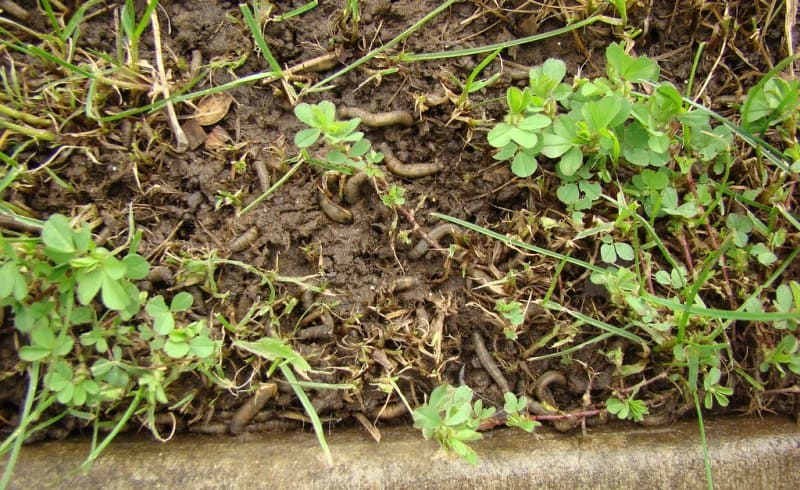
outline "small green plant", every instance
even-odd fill
[[[658,82],[659,70],[656,62],[645,57],[634,58],[626,53],[621,44],[611,44],[606,51],[606,76],[591,80],[575,78],[572,85],[565,84],[566,66],[561,60],[550,59],[530,72],[528,87],[510,87],[505,95],[509,114],[487,134],[487,142],[499,150],[493,157],[500,161],[511,160],[511,170],[519,177],[528,177],[536,171],[543,156],[556,161],[556,172],[561,181],[556,195],[572,211],[589,210],[602,194],[601,184],[615,180],[619,167],[626,165],[636,174],[643,173],[630,189],[638,197],[644,198],[646,210],[653,215],[659,212],[687,216],[696,215],[696,209],[689,204],[681,204],[678,193],[671,187],[669,175],[652,171],[643,174],[649,167],[660,169],[671,159],[675,147],[682,146],[687,157],[704,162],[711,161],[730,147],[732,136],[726,127],[711,128],[708,115],[697,111],[687,111],[680,93],[668,82]],[[639,84],[653,87],[648,95],[633,90]]]
[[[524,324],[524,311],[525,309],[522,303],[515,301],[497,300],[495,303],[495,309],[504,319],[508,321],[511,327],[510,329],[505,329],[505,336],[509,339],[514,341],[517,337],[516,329]]]
[[[186,292],[177,293],[168,306],[162,295],[148,300],[146,293],[138,289],[134,281],[144,278],[149,270],[149,263],[136,252],[140,234],[134,232],[128,244],[111,250],[96,245],[87,224],[75,229],[66,217],[56,214],[43,223],[40,238],[8,238],[0,235],[0,245],[4,252],[0,260],[0,305],[14,312],[14,327],[29,340],[19,348],[20,360],[30,365],[29,389],[20,424],[0,447],[0,453],[12,450],[4,478],[11,473],[21,443],[30,435],[30,425],[55,404],[63,404],[64,410],[103,425],[103,415],[128,404],[125,414],[111,425],[112,430],[87,458],[85,467],[91,463],[141,405],[148,426],[156,437],[160,437],[155,422],[157,407],[170,403],[166,388],[185,372],[203,373],[214,383],[222,378],[211,374],[221,343],[212,339],[204,319],[185,324],[177,317],[192,307],[193,297]],[[46,426],[60,418],[63,414],[40,422]],[[178,409],[187,399],[171,405]],[[145,314],[138,314],[146,301]]]
[[[390,208],[394,208],[398,206],[402,206],[405,202],[405,188],[394,184],[389,187],[388,191],[381,196],[382,201],[386,207]]]
[[[510,427],[517,427],[529,433],[533,432],[535,428],[541,425],[541,423],[530,418],[522,413],[527,410],[527,400],[525,396],[517,398],[515,394],[507,391],[504,395],[504,406],[503,410],[506,415],[506,425]]]
[[[327,100],[313,105],[302,103],[296,106],[294,112],[297,118],[310,127],[297,132],[294,139],[295,144],[304,152],[310,147],[322,139],[328,149],[324,161],[316,160],[304,153],[307,161],[348,174],[352,174],[357,170],[362,170],[372,175],[377,175],[381,172],[376,166],[383,158],[382,154],[373,150],[370,141],[364,138],[364,133],[356,130],[360,122],[359,117],[343,121],[337,120],[335,105]]]
[[[705,390],[704,405],[706,409],[711,409],[715,401],[718,406],[725,407],[730,403],[728,397],[733,394],[733,389],[729,387],[720,385],[721,373],[720,369],[716,367],[712,367],[704,377],[703,386]]]
[[[445,384],[436,387],[432,392],[426,404],[413,411],[414,426],[421,429],[424,437],[428,439],[434,438],[444,449],[453,452],[473,465],[477,464],[477,454],[466,443],[483,438],[478,429],[481,423],[491,417],[496,410],[491,407],[484,408],[481,399],[472,403],[473,394],[472,389],[465,385],[456,388]]]
[[[637,422],[642,421],[649,412],[647,407],[642,400],[635,399],[635,392],[629,397],[611,397],[606,400],[606,407],[609,413],[615,415],[622,420],[629,420]]]
[[[240,189],[234,193],[223,190],[218,190],[214,198],[215,204],[214,206],[215,212],[225,206],[232,206],[238,208],[242,206],[242,196],[244,192],[244,189]]]
[[[800,357],[798,341],[795,335],[787,334],[781,340],[774,348],[764,348],[764,358],[759,367],[760,371],[765,372],[774,367],[780,372],[783,377],[786,374],[783,368],[786,367],[793,373],[800,375]]]
[[[136,70],[139,57],[139,44],[145,29],[150,25],[151,19],[151,14],[158,5],[159,0],[150,0],[147,4],[144,11],[139,19],[136,18],[135,3],[133,0],[127,0],[121,9],[120,18],[120,26],[124,35],[125,50],[127,53],[127,66]]]
[[[310,419],[318,440],[329,466],[333,466],[333,460],[324,435],[324,428],[315,409],[303,388],[306,387],[320,389],[348,389],[351,385],[304,382],[299,381],[294,374],[295,371],[304,378],[308,379],[308,373],[313,371],[306,360],[281,338],[265,337],[255,342],[243,341],[235,341],[232,345],[273,362],[267,374],[271,375],[275,369],[279,369],[294,391]]]
[[[465,385],[454,387],[447,383],[436,387],[431,393],[427,403],[413,411],[414,426],[421,429],[425,439],[435,439],[443,449],[454,453],[473,465],[477,464],[477,455],[467,443],[483,438],[479,430],[483,424],[493,418],[496,410],[492,407],[484,407],[481,400],[473,401],[473,390]],[[541,424],[526,415],[527,399],[523,396],[518,398],[512,392],[504,393],[504,404],[505,424],[510,427],[516,427],[530,433]]]

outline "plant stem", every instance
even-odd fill
[[[292,167],[271,187],[252,202],[245,207],[239,212],[239,216],[242,216],[248,212],[262,201],[273,193],[285,183],[301,166],[302,162],[298,162]]]
[[[102,452],[118,434],[133,414],[144,396],[144,388],[140,387],[131,403],[125,412],[109,434],[105,437],[101,443],[94,448],[84,462],[80,467],[83,470],[88,470],[93,462],[97,459]]]
[[[442,12],[448,8],[459,0],[447,0],[442,4],[396,37],[384,45],[373,50],[358,60],[335,73],[329,76],[312,86],[308,91],[314,91],[322,89],[327,84],[360,66],[385,51],[392,48]]]
[[[713,479],[711,471],[711,464],[706,437],[701,407],[696,387],[689,389],[692,393],[698,418],[698,424],[700,433],[701,443],[703,451],[703,456],[707,487],[709,490],[713,490]]]
[[[30,414],[39,380],[40,361],[34,361],[30,367],[29,382],[24,405],[19,424],[15,431],[9,437],[14,439],[13,447],[6,464],[0,483],[0,489],[6,489],[10,480],[12,474],[19,455],[20,450],[25,438],[25,429],[31,421]]]

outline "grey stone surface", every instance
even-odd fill
[[[126,436],[112,443],[88,474],[70,473],[89,454],[87,441],[47,443],[24,448],[10,488],[27,489],[55,487],[79,489],[238,488],[505,488],[705,488],[703,460],[697,424],[689,421],[651,429],[626,424],[589,429],[585,436],[580,433],[562,435],[541,427],[533,436],[514,430],[493,430],[474,446],[480,457],[477,467],[441,454],[435,442],[422,439],[419,432],[409,427],[382,428],[383,442],[377,443],[361,429],[336,430],[328,436],[335,464],[328,469],[312,433],[268,433],[237,436],[181,436],[167,443]],[[728,418],[706,421],[716,488],[771,489],[800,488],[800,427],[786,417],[764,418]]]

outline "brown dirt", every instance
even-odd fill
[[[374,191],[350,208],[355,220],[347,225],[333,222],[321,212],[317,199],[320,171],[308,165],[250,213],[239,217],[232,205],[214,209],[217,191],[240,192],[246,204],[263,192],[253,166],[263,162],[273,183],[287,170],[284,157],[294,155],[293,135],[301,126],[278,82],[236,87],[232,109],[219,124],[231,135],[233,148],[176,153],[163,111],[106,124],[98,133],[79,135],[97,127],[79,113],[64,130],[90,152],[75,150],[49,167],[76,188],[68,193],[45,175],[15,198],[40,218],[74,208],[103,218],[97,229],[112,243],[125,239],[129,205],[144,235],[140,250],[154,264],[169,267],[173,278],[180,276],[180,257],[203,257],[208,251],[290,277],[314,276],[306,282],[326,289],[312,299],[329,308],[334,320],[334,332],[308,341],[295,329],[304,307],[283,315],[274,328],[321,373],[314,380],[356,384],[356,390],[311,391],[314,404],[323,417],[350,422],[354,413],[376,417],[387,402],[391,407],[397,400],[376,385],[390,372],[415,404],[439,382],[465,382],[490,403],[502,403],[502,392],[475,357],[472,332],[479,331],[513,389],[532,396],[534,381],[544,372],[558,369],[568,376],[568,386],[554,388],[555,401],[562,410],[596,409],[608,396],[613,368],[602,353],[621,344],[629,361],[638,355],[636,348],[612,339],[577,352],[568,365],[556,359],[528,362],[522,352],[564,319],[542,311],[529,311],[527,326],[516,341],[507,340],[481,309],[492,310],[495,296],[463,276],[466,270],[478,269],[498,279],[526,259],[530,268],[518,275],[508,298],[539,298],[547,291],[556,261],[538,256],[524,257],[475,234],[455,241],[461,246],[453,261],[436,249],[415,262],[406,256],[419,237],[411,233],[412,244],[403,243],[398,233],[412,231],[413,225],[384,206]],[[554,198],[555,177],[552,166],[543,165],[543,178],[514,181],[505,164],[497,165],[484,138],[491,121],[503,118],[502,96],[512,80],[507,75],[491,88],[472,95],[470,112],[456,114],[450,102],[417,113],[416,123],[407,128],[363,129],[375,146],[386,142],[402,161],[443,163],[442,173],[418,179],[387,178],[406,189],[406,207],[425,231],[441,223],[429,213],[442,212],[567,253],[570,229],[538,229],[536,216],[560,217],[564,207]],[[780,21],[761,33],[767,53],[748,43],[749,18],[764,15],[748,2],[728,2],[731,16],[742,26],[714,67],[723,39],[719,24],[724,2],[655,2],[651,10],[632,6],[631,24],[645,29],[633,52],[658,59],[664,76],[682,89],[687,82],[698,43],[707,43],[695,77],[700,83],[714,70],[702,100],[713,109],[729,115],[726,97],[738,97],[784,55]],[[326,2],[298,17],[267,25],[265,35],[279,63],[288,68],[337,47],[341,67],[392,38],[440,4],[433,1],[362,1],[362,29],[354,40],[338,21],[339,2]],[[581,15],[578,7],[559,9],[565,2],[545,1],[546,6],[517,2],[460,2],[387,54],[430,52],[488,44],[565,26],[565,12]],[[415,110],[415,96],[457,91],[448,74],[464,80],[481,56],[394,65],[390,58],[378,58],[334,81],[333,89],[304,97],[307,102],[326,100],[371,111]],[[161,14],[164,48],[175,79],[189,78],[175,63],[199,51],[203,61],[230,60],[251,52],[235,76],[268,70],[266,62],[255,54],[236,2],[164,2]],[[591,27],[574,33],[508,50],[502,59],[531,67],[555,56],[567,62],[569,76],[603,74],[605,47],[617,38],[609,27]],[[217,312],[237,321],[269,294],[256,277],[232,266],[221,266],[215,275],[222,298],[214,298],[202,284],[185,288],[202,300],[193,313],[212,320]],[[247,397],[185,379],[171,386],[170,399],[180,400],[189,386],[201,392],[178,418],[184,430],[222,421]],[[579,311],[609,319],[614,308],[591,288],[580,270],[567,266],[561,275],[553,298]],[[669,381],[650,385],[642,398],[664,400],[650,411],[670,418],[682,414],[682,396]],[[93,18],[81,36],[81,49],[103,49],[114,44],[110,11]],[[266,366],[243,364],[243,355],[227,345],[224,369],[237,384],[266,380]],[[762,407],[751,407],[752,397],[744,393],[732,402],[734,410],[763,409],[797,412],[783,397],[761,398]],[[269,402],[264,412],[280,415],[300,409],[288,390],[281,386],[280,396]],[[230,243],[254,226],[258,235],[243,251],[229,252]],[[142,284],[154,294],[174,295],[173,280]],[[259,317],[249,326],[252,340],[268,333],[270,318]],[[200,84],[201,89],[235,79],[220,68]],[[278,297],[304,297],[302,287],[277,282]],[[2,397],[6,408],[19,406],[21,377],[14,377],[17,389]],[[44,162],[52,153],[43,145],[25,154],[34,164]],[[397,292],[393,285],[404,276],[418,281],[411,289]],[[584,327],[575,333],[574,344],[598,334]],[[589,260],[596,250],[590,244],[571,253]],[[373,71],[393,67],[399,72],[367,81]],[[628,386],[659,373],[648,370],[625,381]],[[284,12],[303,3],[278,1],[273,11]],[[122,92],[115,104],[133,108],[137,102]],[[710,292],[705,301],[727,307],[727,299]],[[234,173],[232,163],[244,157],[247,171]],[[143,59],[150,60],[151,36],[145,35]],[[786,385],[787,380],[763,380],[770,389]],[[12,329],[7,317],[2,338],[8,343]],[[178,105],[179,116],[192,114],[191,106]],[[329,72],[302,74],[313,82]],[[500,61],[495,59],[486,73],[500,71]],[[435,352],[435,334],[441,335],[440,353]],[[32,25],[47,24],[34,12]],[[484,121],[470,127],[469,119]]]

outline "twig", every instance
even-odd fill
[[[189,142],[178,121],[173,104],[170,98],[169,88],[163,61],[160,31],[160,26],[158,20],[157,11],[154,9],[151,13],[151,21],[153,29],[155,57],[159,81],[160,89],[165,99],[170,126],[176,138],[177,145],[175,149],[178,153],[184,153],[189,147]]]

